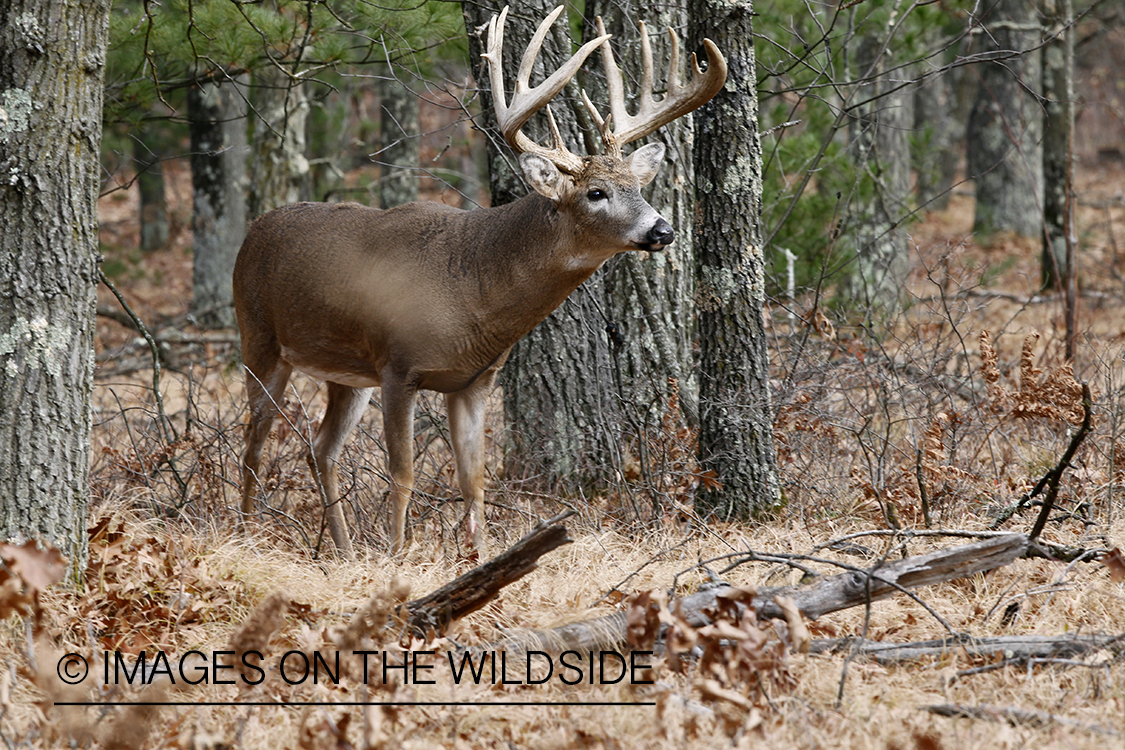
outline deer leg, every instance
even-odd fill
[[[275,418],[280,410],[279,405],[292,372],[292,367],[275,355],[273,361],[262,366],[246,362],[246,388],[250,412],[245,431],[245,447],[242,463],[242,495],[240,523],[254,511],[257,494],[260,486],[258,475],[263,448]]]
[[[392,554],[399,555],[405,550],[405,529],[407,509],[414,483],[413,458],[413,431],[415,387],[390,373],[385,373],[382,380],[383,420],[389,472],[391,478],[390,491],[392,510],[391,528],[392,532]]]
[[[339,496],[337,462],[345,443],[366,410],[373,388],[357,388],[328,382],[328,403],[324,417],[316,434],[310,455],[310,467],[324,493],[329,531],[338,552],[347,559],[353,558],[352,546]]]
[[[445,394],[458,481],[467,509],[468,529],[473,547],[483,556],[486,552],[487,538],[484,508],[484,420],[487,395],[492,383],[492,377],[488,376],[479,380],[465,390]]]

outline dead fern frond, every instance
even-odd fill
[[[1083,421],[1082,388],[1074,376],[1072,363],[1066,362],[1050,368],[1046,376],[1041,379],[1042,371],[1034,365],[1034,353],[1040,334],[1034,331],[1026,336],[1021,349],[1019,390],[1014,392],[1000,384],[996,352],[992,346],[989,332],[985,330],[980,333],[981,373],[986,382],[992,410],[999,413],[1007,409],[1010,416],[1018,418],[1041,418],[1064,421],[1077,425]]]
[[[985,380],[990,401],[993,410],[997,411],[1006,401],[1009,392],[1000,385],[1000,374],[997,364],[997,355],[991,343],[991,338],[989,330],[982,330],[980,334],[980,355],[982,363],[981,372]]]

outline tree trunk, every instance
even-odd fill
[[[5,303],[0,306],[0,537],[44,537],[69,557],[75,578],[85,569],[95,298],[98,256],[97,207],[103,92],[110,3],[105,0],[77,3],[60,0],[4,0],[0,38],[0,160],[4,176],[0,190],[0,286]]]
[[[419,194],[418,170],[420,148],[419,97],[401,81],[395,77],[392,70],[387,77],[378,79],[376,87],[380,106],[380,150],[374,159],[381,165],[382,174],[379,185],[380,204],[383,209],[418,200]]]
[[[1043,139],[1044,227],[1041,278],[1045,287],[1059,287],[1067,277],[1067,227],[1068,198],[1071,187],[1072,134],[1074,121],[1073,60],[1073,34],[1071,0],[1044,0],[1044,26],[1048,39],[1043,51],[1043,94],[1045,101],[1046,126]]]
[[[858,42],[857,75],[874,83],[859,92],[858,97],[869,100],[858,108],[857,115],[851,122],[850,138],[857,166],[871,180],[859,179],[860,188],[851,212],[852,234],[856,254],[855,263],[845,285],[845,293],[852,303],[885,317],[897,307],[909,267],[908,260],[909,250],[906,231],[898,225],[910,211],[910,146],[908,137],[914,122],[909,89],[900,86],[886,71],[896,67],[887,58],[889,51],[881,34],[877,31],[863,35]]]
[[[1042,73],[1038,48],[1041,38],[1035,5],[1025,0],[995,0],[994,4],[984,6],[983,20],[984,32],[977,36],[985,47],[977,52],[995,52],[1000,59],[979,65],[980,84],[968,127],[968,174],[976,183],[976,208],[973,231],[986,235],[1001,231],[1010,231],[1023,236],[1038,237],[1042,235],[1043,175],[1041,139],[1044,131],[1041,106],[1034,96],[1041,90]]]
[[[963,146],[971,98],[961,95],[965,85],[974,72],[968,67],[955,67],[933,75],[915,88],[913,94],[913,130],[920,138],[920,146],[912,156],[917,174],[915,194],[918,205],[925,210],[944,210],[949,204]],[[930,49],[942,42],[941,29],[934,28],[924,31],[925,46]],[[933,64],[940,66],[953,61],[955,56],[952,51],[937,59]]]
[[[224,86],[206,83],[191,88],[187,94],[191,136],[191,158],[193,197],[193,305],[199,324],[206,327],[229,327],[235,325],[232,294],[232,277],[235,260],[246,230],[246,166],[247,144],[245,110],[241,98],[230,83]]]
[[[250,172],[253,176],[248,185],[248,216],[251,220],[278,207],[310,198],[310,168],[306,153],[306,123],[309,111],[309,103],[305,85],[294,81],[277,68],[269,65],[256,73],[253,100],[256,113]],[[237,119],[224,125],[224,130],[240,132],[228,132],[232,145],[245,134],[245,123]],[[223,166],[237,171],[243,165],[238,156],[232,152],[229,166]],[[240,244],[243,237],[238,237],[235,251]],[[237,109],[225,116],[236,116]],[[232,220],[231,233],[237,220]],[[236,106],[242,102],[238,99],[233,102]]]
[[[724,90],[697,112],[695,142],[697,216],[695,227],[700,375],[700,452],[702,468],[714,472],[715,480],[702,487],[697,502],[721,519],[747,518],[775,510],[780,503],[768,381],[769,375],[764,318],[764,261],[760,229],[762,185],[762,155],[759,137],[751,3],[714,0],[691,0],[691,50],[704,38],[711,38],[727,58],[729,73]]]
[[[147,253],[164,248],[169,237],[169,224],[164,179],[162,153],[139,135],[134,141],[134,150],[133,155],[140,200],[140,237],[141,249]]]
[[[922,145],[915,157],[917,176],[915,192],[919,205],[928,210],[943,210],[948,206],[955,175],[957,161],[951,153],[955,144],[959,139],[953,129],[956,123],[955,118],[946,116],[953,105],[953,77],[950,71],[923,82],[914,92],[914,130],[922,136]]]
[[[671,391],[669,379],[675,380],[687,421],[696,423],[698,392],[692,359],[695,278],[692,245],[695,201],[689,188],[693,179],[693,118],[683,117],[661,128],[648,139],[660,141],[666,146],[665,164],[647,191],[649,203],[676,229],[676,241],[660,254],[627,253],[617,257],[606,276],[605,303],[621,337],[613,348],[615,385],[627,419],[627,432],[636,443],[641,458],[648,438],[658,429]],[[618,0],[595,0],[587,6],[587,17],[604,16],[616,59],[627,84],[627,95],[638,95],[642,71],[639,20],[645,21],[653,56],[656,89],[662,88],[670,53],[666,28],[675,28],[682,35],[687,22],[686,8],[682,2],[663,5],[624,4]],[[592,67],[600,65],[600,53]],[[593,37],[592,25],[586,37]],[[688,74],[683,67],[681,81]]]
[[[643,452],[647,428],[658,428],[669,378],[677,379],[688,403],[694,401],[690,379],[690,307],[691,303],[690,236],[681,224],[691,215],[683,196],[657,186],[652,204],[670,221],[678,222],[676,243],[662,256],[619,256],[574,292],[560,308],[515,346],[501,376],[505,410],[510,429],[506,470],[510,476],[524,478],[544,487],[603,488],[627,473],[627,467]],[[504,55],[506,83],[513,86],[522,53],[537,25],[553,8],[555,3],[536,0],[509,14]],[[496,133],[489,151],[493,205],[505,203],[527,193],[521,179],[514,171],[516,161]],[[573,82],[552,106],[565,141],[578,153],[593,133],[578,126],[586,117]],[[559,21],[551,31],[532,77],[533,84],[558,67],[571,53],[570,38]],[[662,170],[662,181],[682,192],[687,173],[686,154],[686,143],[677,142]],[[467,29],[477,29],[501,9],[501,5],[463,4]],[[478,83],[487,89],[488,75],[479,58],[484,39],[470,31],[470,54]],[[621,27],[636,42],[635,20],[646,14],[630,3],[613,5],[615,17],[628,17],[631,31]],[[490,94],[484,93],[485,123],[494,128]],[[634,64],[635,53],[617,50],[619,65]],[[526,131],[535,138],[546,132],[534,121]]]

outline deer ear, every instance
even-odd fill
[[[625,160],[629,168],[639,181],[641,186],[646,185],[654,179],[663,161],[665,153],[665,146],[660,143],[651,143],[635,151]]]
[[[540,155],[532,153],[525,153],[520,156],[521,168],[527,180],[535,191],[556,203],[560,200],[563,190],[563,175],[551,161]]]

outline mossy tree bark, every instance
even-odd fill
[[[225,84],[201,83],[192,87],[188,94],[193,200],[193,305],[199,324],[206,327],[229,327],[234,325],[232,278],[235,260],[245,235],[247,214],[246,163],[248,148],[244,99],[234,90],[235,82]]]
[[[255,74],[251,96],[257,117],[253,119],[254,137],[250,155],[252,180],[248,180],[248,219],[253,219],[278,207],[309,198],[311,186],[309,161],[306,155],[306,125],[310,106],[305,84],[295,81],[276,67],[266,67]],[[239,165],[222,166],[237,170]],[[226,127],[237,128],[236,121]],[[238,237],[236,248],[242,243]]]
[[[75,577],[85,568],[95,297],[98,258],[97,205],[104,80],[110,3],[106,0],[78,3],[67,0],[5,0],[0,28],[0,158],[4,177],[0,187],[0,291],[5,302],[0,306],[0,538],[41,537],[59,547],[70,560]]]
[[[253,106],[253,139],[250,154],[252,180],[248,180],[247,203],[247,218],[252,220],[273,209],[310,198],[311,177],[307,151],[306,127],[310,108],[307,81],[293,76],[296,71],[295,60],[306,58],[308,49],[298,44],[283,52],[281,47],[267,46],[266,51],[269,58],[262,67],[253,73],[253,85],[249,93]],[[223,135],[236,143],[240,135],[232,130],[239,126],[237,121],[224,125]],[[279,13],[278,0],[264,0],[263,8],[273,13]],[[241,106],[241,99],[219,101],[220,106]],[[239,165],[223,163],[220,169],[240,169]]]
[[[538,486],[558,489],[603,488],[620,479],[643,453],[647,430],[658,429],[670,377],[678,380],[688,402],[694,401],[690,376],[691,236],[683,224],[691,218],[684,193],[690,177],[690,131],[654,135],[665,140],[671,152],[649,202],[675,226],[678,238],[665,255],[618,256],[586,282],[554,313],[514,347],[501,376],[509,435],[506,470],[510,477],[528,479]],[[486,68],[480,59],[485,39],[474,32],[500,11],[504,3],[463,3],[475,78],[485,90],[482,107],[490,136],[490,179],[494,206],[522,197],[527,192],[513,155],[495,129]],[[539,22],[556,6],[554,0],[533,0],[510,10],[505,35],[504,65],[507,87],[512,88],[523,52]],[[601,142],[581,104],[574,81],[551,106],[565,141],[575,153]],[[615,48],[620,67],[639,68],[636,19],[649,17],[650,11],[632,3],[606,4],[606,24],[620,29],[627,46]],[[555,70],[572,53],[570,37],[560,20],[551,30],[532,76],[533,85]],[[539,114],[524,131],[536,138],[546,134]],[[683,26],[670,18],[656,19],[649,32],[669,24]],[[591,76],[583,82],[592,93],[602,85]],[[598,53],[584,67],[596,71]],[[585,22],[588,35],[593,27],[592,12]],[[667,64],[657,57],[656,68]]]
[[[725,89],[696,113],[695,156],[697,214],[694,240],[697,274],[697,321],[700,351],[700,461],[703,469],[715,473],[698,494],[697,505],[719,519],[745,519],[775,511],[780,501],[773,437],[764,313],[764,262],[760,226],[762,187],[762,155],[758,129],[758,110],[752,30],[753,5],[747,0],[693,0],[689,6],[691,50],[705,38],[711,38],[727,58],[729,72]]]

